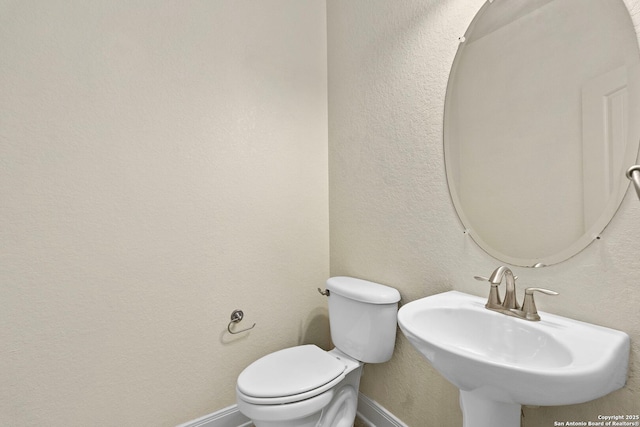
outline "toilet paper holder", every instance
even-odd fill
[[[242,310],[236,309],[231,314],[230,319],[231,319],[228,325],[228,332],[232,334],[237,334],[248,331],[252,329],[256,326],[255,322],[251,327],[237,331],[233,331],[230,325],[239,323],[243,318],[244,314]]]

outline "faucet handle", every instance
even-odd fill
[[[547,295],[560,295],[556,292],[551,290],[541,288],[531,287],[525,289],[525,295],[523,303],[521,310],[512,310],[515,314],[528,320],[537,321],[541,319],[537,312],[537,308],[535,304],[534,296],[534,292],[540,292]]]
[[[485,308],[494,309],[502,308],[502,302],[499,293],[498,287],[500,283],[492,283],[490,282],[489,278],[481,276],[474,276],[475,279],[479,281],[486,281],[492,284],[491,285],[490,292]]]
[[[479,281],[489,281],[491,280],[487,277],[481,276],[474,276],[474,280],[475,279]],[[518,279],[518,276],[514,276],[514,281]]]
[[[559,295],[559,293],[554,291],[542,288],[531,287],[525,289],[525,296],[528,295],[533,295],[533,292],[540,292],[549,295]]]

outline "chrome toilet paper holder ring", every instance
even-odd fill
[[[252,329],[256,326],[256,322],[250,327],[238,331],[234,331],[231,329],[231,325],[239,323],[243,318],[244,314],[242,310],[236,309],[231,314],[230,319],[231,319],[228,325],[228,332],[232,334],[237,334],[248,331]]]

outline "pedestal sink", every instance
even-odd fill
[[[438,372],[460,389],[460,403],[463,414],[463,427],[519,427],[521,405],[551,406],[581,403],[601,397],[624,386],[627,375],[630,341],[627,333],[542,312],[540,321],[532,322],[488,310],[484,307],[486,299],[455,291],[451,291],[417,300],[400,307],[398,321],[401,330],[415,348],[427,358]]]

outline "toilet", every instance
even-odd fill
[[[398,303],[400,295],[396,289],[383,285],[351,277],[333,277],[327,281],[329,317],[331,336],[335,348],[327,352],[314,345],[302,345],[277,351],[260,358],[244,369],[237,379],[236,396],[238,410],[253,421],[255,427],[349,427],[353,425],[356,413],[359,383],[364,363],[380,363],[388,361],[392,355],[395,343]]]

